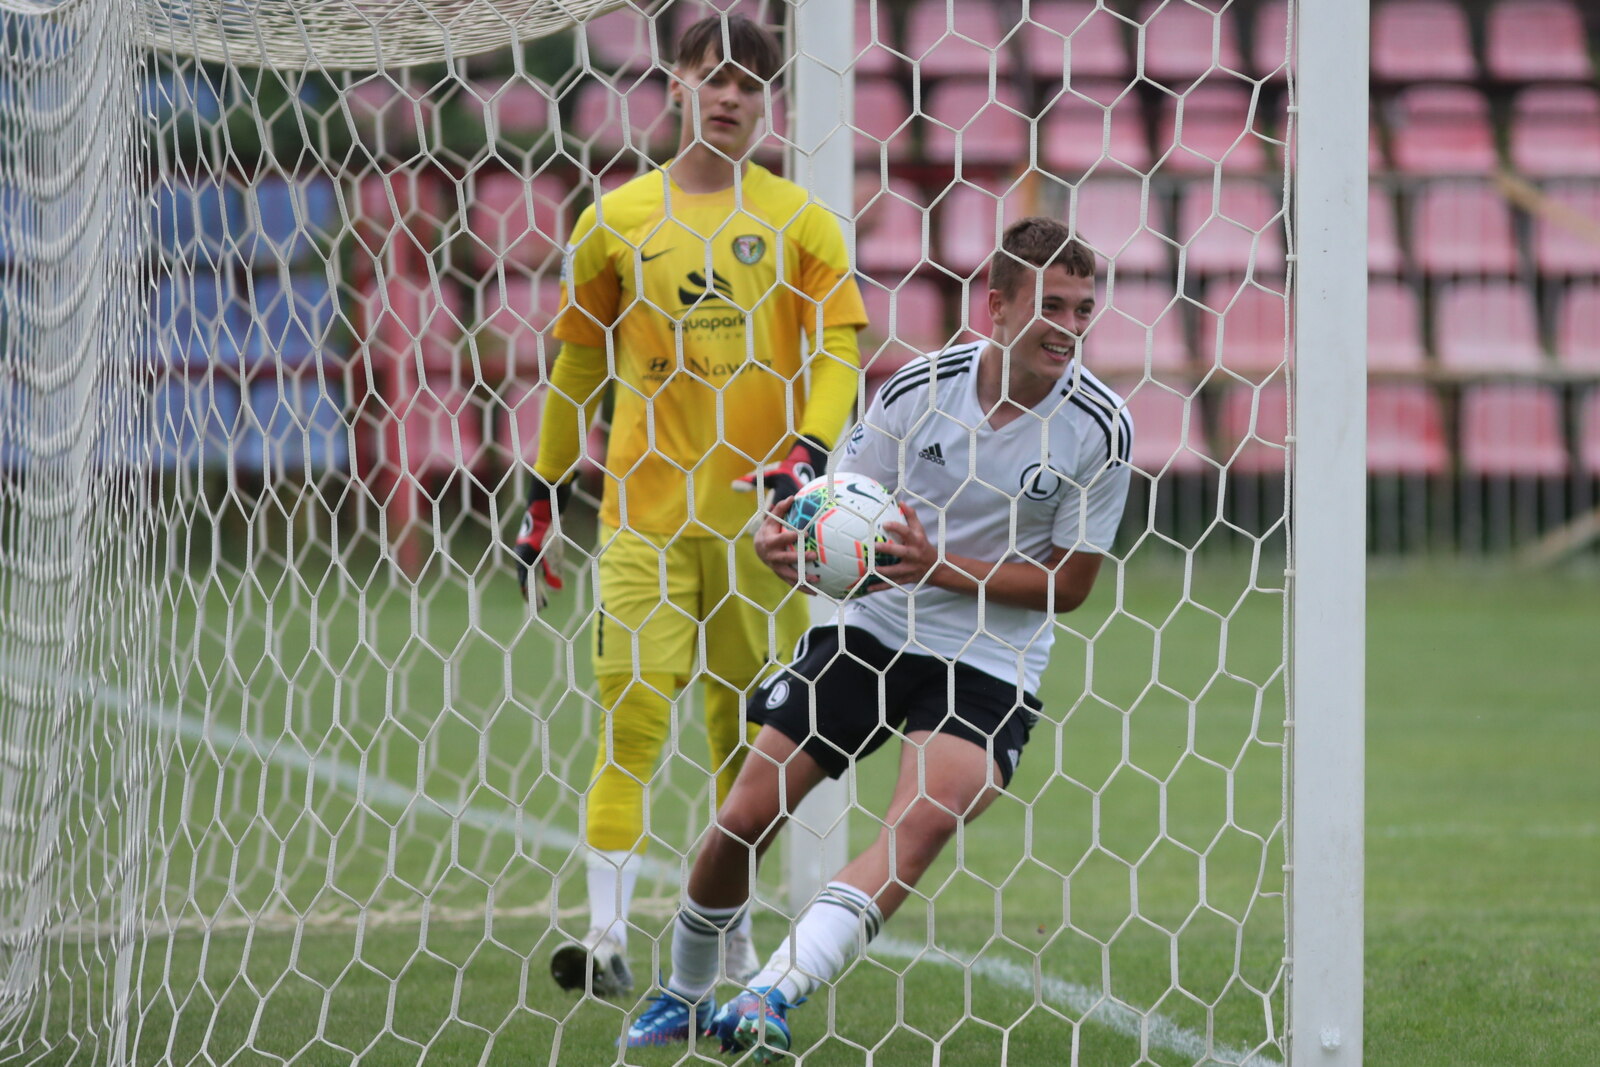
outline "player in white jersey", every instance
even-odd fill
[[[671,975],[651,1006],[628,1031],[630,1046],[683,1040],[691,1027],[718,1035],[726,1052],[754,1047],[758,1062],[772,1062],[790,1048],[787,1009],[840,972],[896,911],[960,825],[980,815],[1010,782],[1040,706],[1035,694],[1054,634],[1053,615],[1084,603],[1116,534],[1128,488],[1132,425],[1121,399],[1081,366],[1076,349],[1094,308],[1095,256],[1055,220],[1029,217],[1009,227],[989,271],[992,341],[959,346],[908,366],[886,382],[848,442],[841,468],[874,477],[898,494],[905,521],[886,526],[893,539],[880,549],[898,561],[877,568],[885,581],[806,635],[789,665],[754,692],[746,713],[763,728],[695,860],[675,926]],[[902,738],[898,781],[877,839],[836,874],[745,991],[717,1012],[710,998],[724,941],[746,908],[755,867],[793,809],[812,788],[896,736]],[[799,580],[797,534],[780,520],[790,502],[779,502],[755,534],[757,554],[791,585]]]

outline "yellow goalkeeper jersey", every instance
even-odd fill
[[[612,352],[613,411],[602,519],[643,533],[734,536],[747,524],[758,501],[731,489],[731,482],[787,451],[802,421],[806,400],[803,372],[807,332],[817,345],[827,327],[865,325],[866,316],[837,221],[797,185],[751,163],[739,187],[708,194],[687,194],[658,169],[615,189],[583,212],[575,228],[563,268],[563,307],[553,332],[559,340]]]

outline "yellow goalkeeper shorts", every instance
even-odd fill
[[[686,680],[693,674],[703,649],[705,671],[726,684],[743,691],[771,665],[785,661],[810,623],[809,599],[778,578],[755,554],[750,538],[678,537],[645,535],[602,524],[598,563],[598,606],[593,627],[593,662],[596,675],[670,674]]]

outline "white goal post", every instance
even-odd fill
[[[788,54],[758,158],[838,217],[868,306],[861,402],[897,368],[986,329],[984,260],[1015,216],[1053,213],[1095,249],[1102,267],[1083,363],[1119,391],[1136,427],[1128,514],[1088,605],[1058,618],[1042,716],[1010,792],[961,834],[875,946],[795,1020],[800,1062],[1037,1061],[1338,1067],[1362,1063],[1367,116],[1367,0],[63,0],[0,0],[0,1062],[28,1063],[634,1061],[615,1044],[654,974],[670,968],[671,919],[715,797],[697,686],[672,700],[666,754],[645,785],[648,844],[631,921],[635,993],[608,1000],[554,988],[550,950],[585,929],[584,817],[594,758],[610,744],[590,659],[608,407],[585,442],[576,502],[564,512],[569,582],[547,611],[518,601],[508,540],[523,509],[552,375],[563,250],[584,206],[670,156],[678,133],[665,93],[673,37],[695,18],[738,10],[778,27]],[[756,943],[768,950],[881,820],[888,752],[809,797],[756,889]]]

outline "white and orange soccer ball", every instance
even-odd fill
[[[858,594],[873,578],[875,565],[896,563],[894,557],[876,552],[876,546],[888,540],[882,524],[902,520],[900,511],[890,492],[875,479],[847,471],[815,478],[800,489],[784,519],[801,533],[801,549],[816,553],[817,559],[805,561],[804,584],[834,599],[842,599]]]

